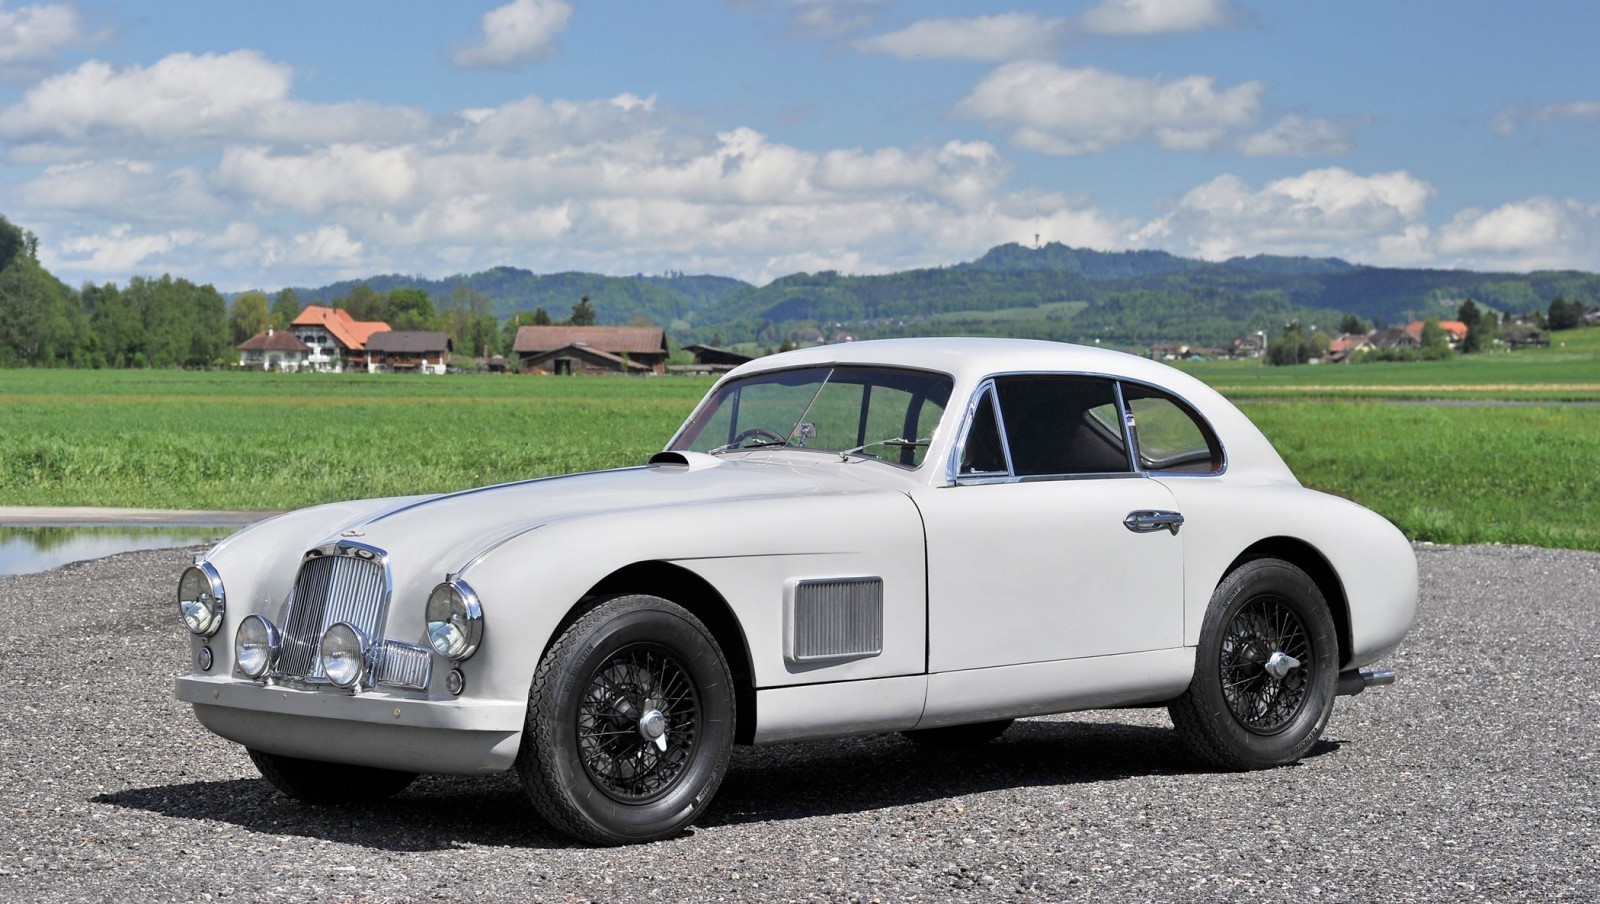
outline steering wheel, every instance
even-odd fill
[[[745,440],[757,437],[770,440],[775,444],[787,444],[787,438],[769,429],[761,427],[752,427],[739,432],[734,438],[730,445],[736,448],[740,446]]]

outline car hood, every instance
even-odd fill
[[[396,569],[422,568],[437,575],[458,572],[478,555],[511,538],[558,521],[624,511],[641,513],[678,506],[796,496],[853,494],[898,491],[881,464],[794,453],[788,455],[748,456],[743,460],[700,459],[688,465],[660,465],[550,477],[435,496],[391,500],[354,518],[328,524],[326,534],[311,538],[307,548],[350,539],[385,551]],[[891,483],[872,479],[871,470]]]

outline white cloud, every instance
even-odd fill
[[[819,37],[836,37],[865,30],[875,26],[879,11],[886,5],[887,0],[791,0],[790,17],[791,27],[805,35]]]
[[[453,57],[454,64],[467,68],[514,68],[544,58],[551,50],[555,37],[566,30],[573,10],[570,4],[561,0],[516,0],[484,14],[481,21],[482,40],[477,44],[457,50]]]
[[[1590,100],[1557,103],[1534,109],[1512,108],[1502,111],[1494,117],[1493,128],[1499,135],[1508,136],[1525,124],[1547,124],[1561,120],[1586,120],[1600,124],[1600,101]]]
[[[1232,174],[1220,176],[1186,193],[1171,210],[1149,223],[1133,237],[1140,244],[1217,261],[1238,255],[1279,254],[1352,257],[1369,262],[1383,262],[1385,253],[1402,254],[1408,240],[1414,244],[1420,237],[1417,232],[1434,187],[1404,171],[1362,176],[1341,168],[1325,168],[1272,182],[1257,191]]]
[[[1069,25],[1066,20],[1042,17],[1026,13],[1005,13],[991,16],[921,20],[901,30],[855,41],[854,46],[860,52],[889,54],[901,59],[923,59],[1001,61],[1049,56],[1055,53],[1067,36]]]
[[[1354,147],[1346,127],[1335,121],[1323,118],[1308,118],[1291,113],[1269,128],[1240,139],[1239,150],[1248,156],[1292,156],[1303,157],[1325,155],[1345,155],[1353,152]]]
[[[1579,268],[1600,270],[1600,206],[1548,197],[1535,197],[1486,210],[1475,207],[1462,210],[1438,230],[1437,249],[1460,265],[1484,268],[1510,268],[1519,270]]]
[[[96,37],[85,32],[83,20],[74,6],[63,4],[45,4],[9,9],[0,4],[0,80],[30,80],[56,60],[61,51],[92,42]]]
[[[191,153],[197,144],[244,140],[315,142],[350,140],[389,140],[426,135],[434,118],[421,111],[362,103],[312,104],[289,99],[292,69],[247,50],[223,54],[171,54],[149,67],[133,66],[120,69],[92,60],[69,72],[46,79],[28,90],[20,102],[0,112],[0,138],[43,151],[37,156],[69,159],[74,155],[64,148],[103,144],[125,150],[131,143],[147,149]]]
[[[75,237],[62,243],[60,249],[64,255],[63,263],[79,271],[103,276],[122,277],[146,265],[149,260],[196,241],[201,235],[193,230],[175,230],[153,233],[137,233],[132,224],[120,224],[105,232]]]
[[[1249,125],[1257,117],[1264,86],[1253,81],[1219,91],[1210,77],[1193,76],[1169,82],[1135,78],[1092,68],[1068,69],[1046,62],[1019,62],[1003,66],[986,76],[957,107],[958,114],[1010,129],[1014,143],[1044,153],[1066,155],[1096,152],[1117,145],[1151,138],[1171,150],[1199,150],[1213,146],[1229,132]]]
[[[303,215],[320,215],[334,208],[367,209],[376,207],[389,208],[406,203],[417,181],[417,172],[406,149],[336,144],[307,153],[275,155],[260,147],[229,147],[223,154],[216,173],[219,186],[248,198],[256,205],[287,208]]]
[[[1082,22],[1087,31],[1108,34],[1148,34],[1193,31],[1222,25],[1227,22],[1226,0],[1103,0],[1100,4],[1083,15]]]

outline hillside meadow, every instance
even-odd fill
[[[661,447],[712,382],[705,378],[562,378],[474,375],[447,377],[0,369],[0,505],[120,506],[187,509],[285,509],[345,498],[435,492],[535,476],[639,464]],[[1411,538],[1446,543],[1501,542],[1600,550],[1600,331],[1559,334],[1553,349],[1455,359],[1440,363],[1273,368],[1235,361],[1185,366],[1235,399],[1270,437],[1303,483],[1365,504],[1396,522]]]

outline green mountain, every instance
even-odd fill
[[[340,282],[317,288],[295,288],[303,304],[327,304],[349,295],[356,285],[364,284],[382,294],[397,288],[418,288],[428,292],[436,309],[443,309],[456,291],[478,292],[490,298],[495,318],[503,320],[518,312],[529,312],[542,307],[556,320],[564,319],[581,297],[588,296],[601,324],[620,324],[641,316],[660,324],[686,323],[697,311],[750,285],[739,280],[720,276],[672,274],[657,276],[614,277],[575,272],[540,274],[504,265],[476,273],[438,279],[390,274]]]

